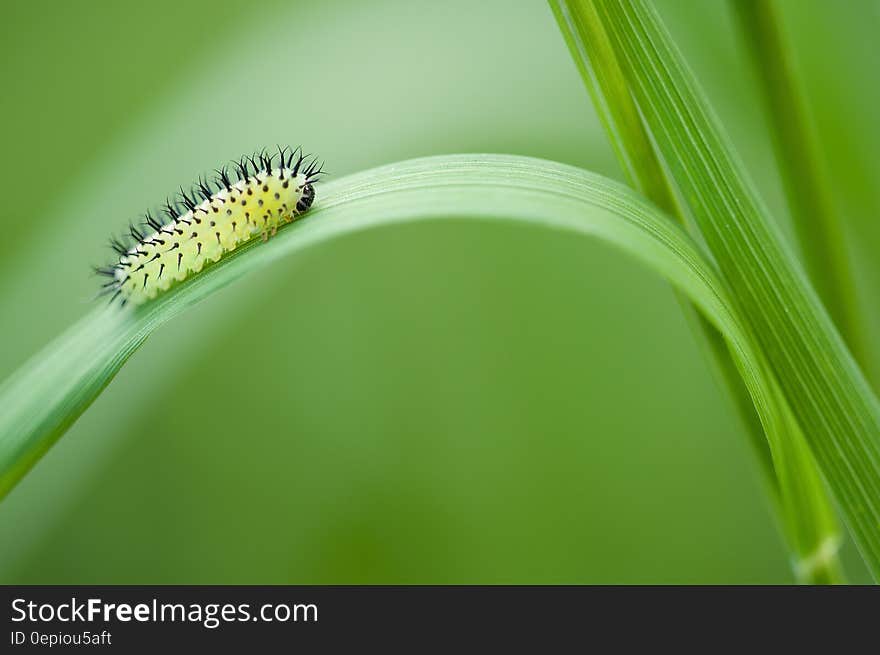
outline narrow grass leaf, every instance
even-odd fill
[[[779,433],[766,433],[721,334],[685,301],[682,306],[740,416],[747,435],[755,451],[792,557],[793,569],[799,581],[807,583],[843,582],[842,568],[834,551],[834,545],[839,544],[840,534],[831,501],[824,489],[814,461],[794,418],[787,412],[788,421],[779,424]],[[574,60],[585,82],[631,184],[684,226],[685,217],[632,95],[625,75],[592,0],[549,0]]]
[[[764,97],[771,128],[771,134],[792,218],[806,270],[817,291],[857,360],[863,367],[867,367],[870,355],[865,333],[865,318],[858,301],[854,283],[850,255],[839,216],[834,207],[810,113],[796,76],[794,57],[780,21],[778,7],[770,0],[737,0],[731,4],[739,20]]]
[[[773,225],[711,109],[655,11],[640,0],[598,1],[599,14],[615,46],[644,119],[735,300],[773,369],[788,402],[807,439],[862,554],[875,577],[880,577],[880,405],[793,253]]]
[[[661,212],[629,188],[576,168],[528,158],[484,155],[467,155],[429,158],[405,162],[365,172],[322,185],[315,205],[305,218],[280,230],[268,243],[250,242],[150,303],[131,311],[102,307],[93,311],[33,358],[0,387],[0,494],[5,495],[103,390],[125,362],[158,326],[246,273],[326,241],[394,224],[433,220],[469,220],[510,222],[602,240],[628,253],[664,277],[691,300],[725,336],[762,419],[770,429],[786,419],[771,380],[765,377],[758,353],[753,352],[742,317],[738,316],[724,283],[693,241]]]

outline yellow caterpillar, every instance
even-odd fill
[[[309,209],[315,197],[313,184],[323,172],[316,158],[308,159],[301,152],[279,148],[277,167],[273,162],[275,156],[263,152],[240,160],[234,164],[238,179],[233,181],[226,166],[218,170],[213,183],[202,180],[188,193],[180,189],[179,203],[168,201],[163,211],[168,219],[162,224],[148,212],[142,228],[130,226],[131,244],[112,238],[110,243],[120,257],[113,264],[95,269],[97,273],[111,279],[102,286],[102,294],[111,295],[111,301],[120,298],[123,303],[139,304],[153,298],[243,243],[259,235],[265,240],[274,234],[280,225],[293,221]]]

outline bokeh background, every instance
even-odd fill
[[[66,435],[0,505],[0,583],[786,583],[793,580],[744,436],[670,290],[655,275],[601,244],[526,228],[455,223],[387,228],[328,244],[251,275],[171,322],[152,337]],[[229,159],[263,146],[299,144],[322,155],[334,176],[418,155],[461,152],[517,153],[559,160],[619,178],[620,173],[549,9],[543,2],[374,0],[369,2],[94,1],[9,1],[0,24],[0,137],[5,155],[0,159],[0,377],[4,377],[91,307],[89,265],[106,259],[105,238],[178,187]],[[853,243],[864,298],[880,298],[878,198],[875,153],[880,152],[876,36],[880,14],[870,2],[826,3],[812,0],[782,3]],[[658,5],[784,230],[787,220],[755,83],[727,6],[719,0],[665,0]],[[845,547],[851,578],[866,579],[850,545]]]

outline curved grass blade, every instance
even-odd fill
[[[322,185],[316,206],[302,220],[285,227],[269,243],[250,242],[148,304],[132,310],[98,308],[41,352],[0,387],[0,493],[5,494],[91,403],[131,355],[159,325],[250,271],[324,241],[394,224],[431,220],[473,220],[514,222],[602,240],[630,254],[674,283],[724,335],[768,433],[785,430],[786,416],[778,394],[719,275],[694,244],[671,220],[629,188],[573,167],[521,157],[482,155],[463,155],[413,160],[368,171]]]

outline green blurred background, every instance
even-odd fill
[[[78,422],[0,506],[0,583],[785,583],[793,580],[745,439],[669,289],[655,275],[602,245],[521,227],[433,224],[382,229],[323,246],[248,277],[165,326],[147,342]],[[199,0],[52,2],[5,2],[0,42],[3,203],[0,207],[0,376],[4,377],[91,307],[89,265],[107,258],[106,237],[200,173],[261,146],[298,143],[321,154],[334,176],[418,155],[473,151],[515,153],[560,160],[616,177],[621,176],[549,9],[543,2],[242,2]],[[784,4],[857,258],[864,298],[880,297],[878,198],[875,186],[878,14],[867,1],[832,4],[815,1]],[[787,221],[755,84],[724,1],[668,0],[658,4],[784,230]],[[846,546],[851,578],[865,580],[864,571]]]

